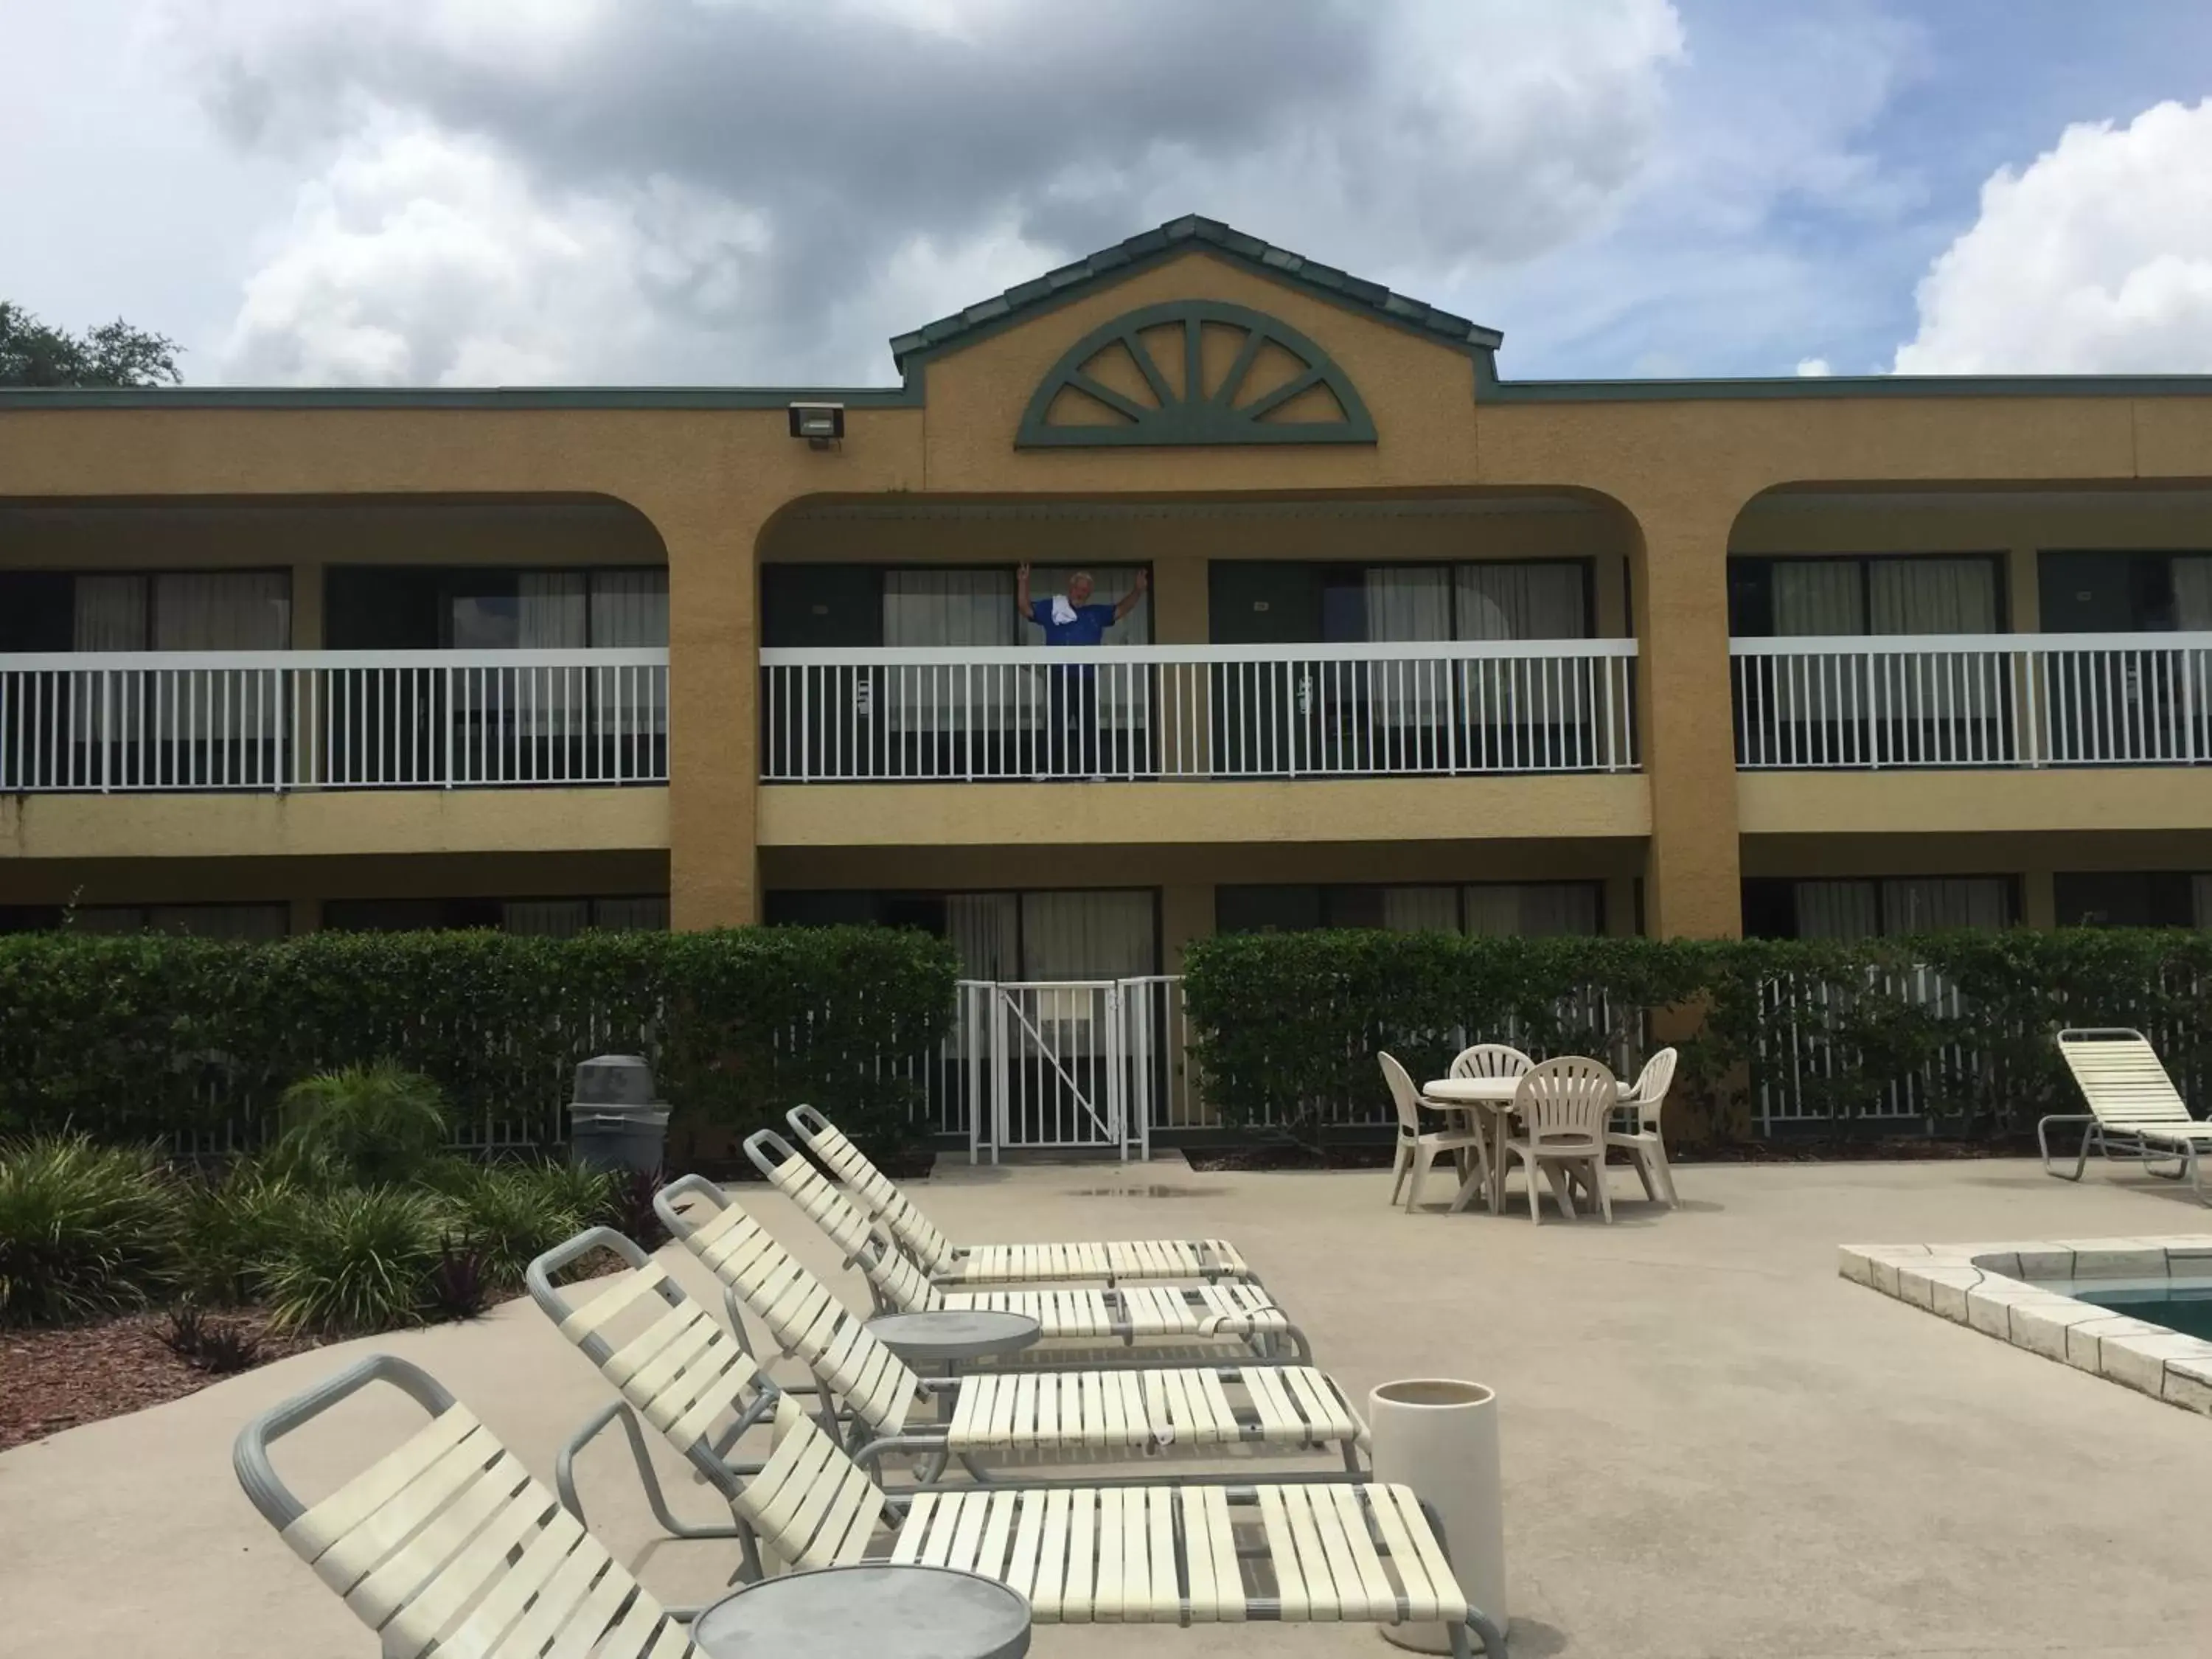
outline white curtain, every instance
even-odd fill
[[[1403,740],[1407,760],[1442,754],[1449,744],[1443,718],[1449,706],[1450,670],[1441,661],[1379,661],[1353,667],[1352,672],[1364,675],[1371,722],[1382,727],[1418,728],[1406,739],[1377,739],[1395,744]],[[1394,643],[1443,641],[1451,637],[1451,570],[1443,566],[1369,567],[1364,573],[1365,635],[1369,641]],[[1336,684],[1333,673],[1322,672],[1323,686]]]
[[[1021,977],[1019,961],[1019,910],[1018,896],[1011,893],[951,894],[945,899],[947,937],[959,956],[961,977],[988,981],[1012,980]]]
[[[1850,940],[1872,937],[1880,931],[1880,902],[1875,883],[1867,880],[1810,880],[1796,883],[1794,894],[1797,935],[1802,938]]]
[[[1863,635],[1868,631],[1860,563],[1856,561],[1790,559],[1776,561],[1771,567],[1774,634],[1780,637]]]
[[[1914,556],[1870,560],[1869,632],[1876,635],[1988,634],[1997,631],[1996,572],[1992,561],[1981,558],[1932,558]]]
[[[1600,884],[1588,882],[1544,882],[1540,883],[1490,883],[1470,885],[1463,890],[1468,933],[1480,937],[1544,937],[1565,935],[1594,935],[1599,931]]]
[[[668,642],[667,572],[663,568],[599,571],[591,574],[587,623],[589,644],[595,648],[665,647]],[[617,736],[666,734],[667,719],[665,678],[641,668],[594,668],[595,718],[601,733]]]
[[[669,615],[667,572],[658,568],[632,570],[605,570],[591,574],[588,633],[592,647],[614,648],[667,647]]]
[[[587,641],[587,576],[583,571],[523,572],[519,578],[514,645],[520,648],[583,648]]]
[[[1997,630],[1996,571],[1990,560],[1915,557],[1875,559],[1869,562],[1869,632],[1875,635],[1993,634]],[[2005,672],[2001,659],[1990,655],[1903,656],[1879,659],[1872,665],[1872,707],[1878,714],[1911,720],[1987,720],[2007,701]]]
[[[2212,557],[2184,555],[2171,561],[2172,580],[2176,605],[2176,629],[2182,631],[2212,631]]]
[[[290,635],[290,577],[286,572],[164,573],[151,580],[152,643],[160,651],[276,651],[288,647]],[[275,672],[227,670],[195,673],[156,687],[148,712],[162,739],[270,739],[281,730],[287,699],[280,678]]]
[[[1584,566],[1571,560],[1542,562],[1462,564],[1455,568],[1457,637],[1468,640],[1531,640],[1584,638],[1589,635]]]
[[[1881,904],[1884,931],[1894,934],[1965,928],[1994,930],[2008,926],[2012,920],[2008,883],[2002,878],[1894,878],[1881,883]]]
[[[592,901],[592,927],[609,931],[666,931],[669,924],[669,902],[666,895],[644,895],[601,898]]]
[[[82,652],[141,651],[147,648],[149,636],[148,616],[148,585],[145,577],[135,574],[79,575],[75,581],[72,648]]]
[[[1381,892],[1381,925],[1384,930],[1397,933],[1431,932],[1456,933],[1460,932],[1459,893],[1451,886],[1385,887]]]
[[[501,929],[507,933],[520,935],[568,939],[591,924],[591,901],[583,897],[527,901],[506,901],[501,905]]]
[[[1022,978],[1035,980],[1118,978],[1152,974],[1156,957],[1154,896],[1148,890],[1030,891],[1022,895]]]
[[[1018,641],[1012,574],[997,570],[891,570],[884,577],[884,641],[890,647],[1009,647]],[[975,670],[885,666],[886,717],[894,731],[931,731],[957,726],[971,713],[980,726],[997,725],[1006,708],[1022,708],[1030,725],[1042,717],[1030,705],[1042,692],[1030,692],[1022,671],[999,665]]]
[[[1789,559],[1778,561],[1771,566],[1774,634],[1784,637],[1820,637],[1863,635],[1868,631],[1861,564],[1858,561]],[[1784,655],[1771,659],[1772,677],[1771,707],[1775,717],[1782,721],[1859,721],[1865,714],[1867,675],[1861,659]]]

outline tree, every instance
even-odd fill
[[[137,387],[182,381],[175,360],[181,349],[167,337],[137,329],[119,318],[77,335],[47,325],[21,307],[0,300],[0,387]]]

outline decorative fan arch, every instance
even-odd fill
[[[1348,376],[1311,339],[1277,319],[1241,306],[1215,301],[1170,301],[1130,312],[1092,331],[1064,355],[1039,385],[1023,415],[1017,447],[1224,446],[1286,443],[1375,443],[1374,422]]]

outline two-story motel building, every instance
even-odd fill
[[[1182,219],[895,340],[896,389],[170,390],[0,393],[0,909],[7,927],[170,927],[244,937],[307,929],[488,924],[524,930],[842,919],[915,922],[949,933],[979,978],[1045,978],[1170,972],[1183,942],[1222,928],[1343,924],[1688,935],[1857,933],[1926,926],[2212,921],[2212,383],[2198,378],[1536,382],[1500,377],[1498,333],[1208,221]],[[1084,571],[1103,604],[1150,586],[1096,646],[1053,649],[1013,599],[1022,563],[1043,605]]]

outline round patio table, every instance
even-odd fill
[[[1041,1322],[1029,1316],[994,1310],[946,1309],[926,1311],[884,1315],[866,1322],[867,1332],[910,1364],[956,1364],[959,1362],[1005,1356],[1032,1346],[1041,1337]]]
[[[914,1564],[857,1564],[785,1575],[744,1586],[702,1609],[690,1628],[692,1643],[712,1659],[1020,1659],[1030,1649],[1031,1615],[1028,1601],[1005,1584],[967,1572]]]
[[[1449,1208],[1452,1213],[1463,1210],[1480,1191],[1492,1213],[1502,1212],[1504,1188],[1504,1146],[1519,1083],[1517,1076],[1487,1078],[1445,1078],[1431,1080],[1421,1086],[1422,1101],[1439,1109],[1469,1115],[1483,1137],[1487,1158],[1488,1182],[1486,1188],[1480,1171],[1471,1172],[1462,1183]],[[1617,1095],[1627,1095],[1633,1085],[1615,1081]]]

